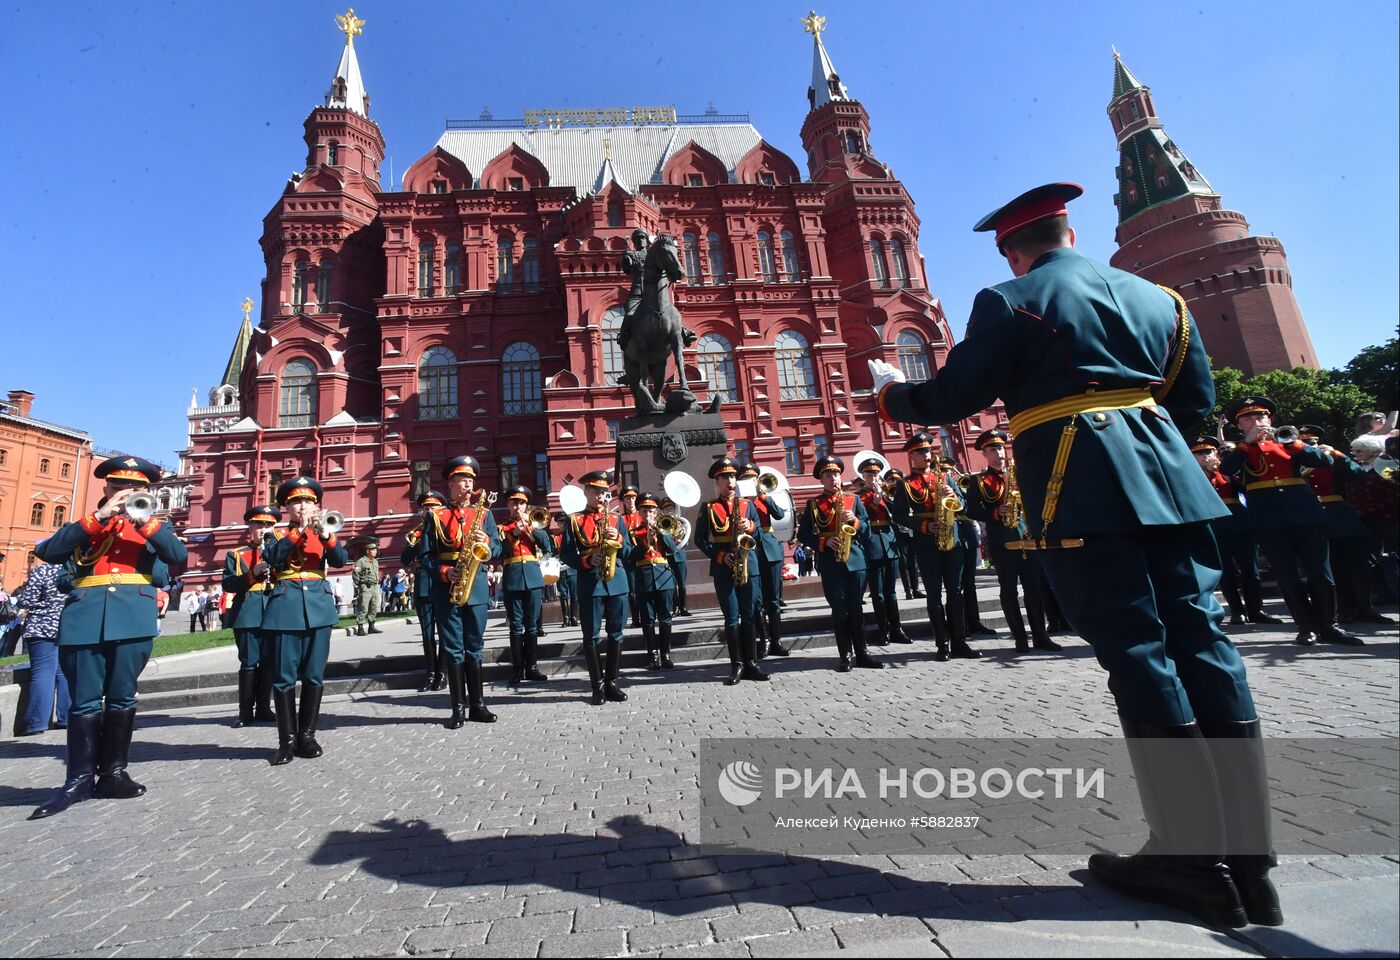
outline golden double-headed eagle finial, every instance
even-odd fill
[[[346,36],[346,45],[352,45],[354,36],[361,35],[363,31],[364,19],[356,17],[353,8],[348,8],[346,14],[334,16],[338,27]]]
[[[245,322],[249,320],[251,312],[254,306],[254,303],[251,298],[245,298],[241,305],[244,315]]]
[[[825,28],[826,18],[817,14],[813,9],[806,17],[799,20],[804,26],[805,32],[811,33],[816,38]]]

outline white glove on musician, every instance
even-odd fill
[[[885,385],[892,383],[906,383],[906,377],[900,367],[878,360],[867,360],[868,366],[873,378],[873,392],[877,397]]]

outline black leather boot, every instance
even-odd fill
[[[1050,638],[1046,630],[1043,609],[1037,610],[1033,608],[1028,599],[1027,610],[1030,620],[1030,634],[1033,649],[1052,652],[1063,651],[1063,646]]]
[[[741,624],[739,630],[742,646],[743,664],[741,676],[743,680],[758,681],[768,681],[770,676],[758,666],[756,660],[756,640],[754,623],[745,624]]]
[[[1002,607],[1008,623],[1009,630],[1014,640],[1015,648],[1018,652],[1027,652],[1030,648],[1030,642],[1028,638],[1024,621],[1022,617],[1018,601],[1013,599],[1008,602],[1004,599]]]
[[[605,658],[604,695],[606,700],[612,702],[626,702],[628,697],[618,684],[618,680],[622,647],[621,643],[608,642]]]
[[[591,691],[590,703],[594,706],[602,706],[605,702],[603,671],[597,645],[584,645],[583,651],[589,676]]]
[[[298,724],[295,686],[284,690],[274,689],[273,696],[276,708],[276,720],[278,732],[278,749],[270,760],[270,765],[282,765],[291,761],[295,755],[295,744]]]
[[[511,631],[509,638],[509,648],[512,674],[508,685],[512,687],[517,687],[524,681],[525,661],[521,635]]]
[[[1268,777],[1260,720],[1251,721],[1202,721],[1200,725],[1211,752],[1223,799],[1227,843],[1225,861],[1230,870],[1250,923],[1277,927],[1284,922],[1278,894],[1267,874],[1277,863],[1272,840]]]
[[[955,605],[950,605],[948,609],[948,626],[951,643],[951,653],[954,658],[971,659],[980,658],[981,654],[967,645],[966,638],[966,626],[963,620],[963,610]]]
[[[570,616],[569,625],[576,627],[580,626],[579,613],[579,603],[577,595],[570,597]]]
[[[1197,724],[1160,727],[1120,718],[1150,834],[1146,846],[1136,855],[1093,854],[1089,859],[1089,869],[1106,882],[1130,896],[1187,910],[1213,926],[1242,927],[1248,918],[1229,870],[1223,861],[1226,839],[1220,786],[1209,750]]]
[[[539,637],[534,634],[527,634],[524,639],[524,647],[526,666],[525,675],[526,679],[532,682],[544,682],[548,680],[548,676],[538,669],[537,656],[537,650]]]
[[[451,713],[444,726],[448,729],[458,729],[462,727],[465,721],[466,696],[465,687],[465,665],[450,659],[447,665],[447,685],[450,693]]]
[[[659,653],[657,646],[655,629],[651,623],[645,623],[642,628],[647,651],[648,661],[647,670],[661,670],[661,665]]]
[[[316,738],[321,704],[324,688],[320,685],[303,682],[302,687],[297,732],[295,740],[295,751],[297,756],[306,759],[314,759],[320,757],[323,751]]]
[[[102,719],[94,796],[105,799],[130,799],[142,796],[146,792],[146,788],[132,779],[127,772],[129,753],[136,714],[136,707],[124,709],[109,709],[104,711]]]
[[[874,598],[873,604],[875,617],[877,625],[877,633],[875,638],[868,641],[872,645],[884,646],[888,644],[889,628],[887,612],[882,601],[878,598]]]
[[[1314,600],[1314,608],[1317,618],[1316,622],[1318,639],[1326,643],[1353,646],[1363,645],[1364,641],[1359,637],[1341,630],[1337,625],[1336,612],[1336,588],[1328,590],[1325,586],[1318,590]]]
[[[450,658],[439,644],[435,658],[436,670],[431,688],[432,692],[440,692],[448,687],[448,662]]]
[[[94,779],[103,714],[98,712],[80,716],[71,714],[67,730],[66,776],[64,785],[31,813],[28,819],[33,820],[41,819],[61,813],[73,804],[91,799],[94,793]]]
[[[755,637],[755,661],[760,661],[767,656],[767,637],[766,620],[761,605],[756,605],[751,615],[751,622]]]
[[[939,662],[945,662],[949,660],[949,633],[942,606],[937,604],[929,606],[930,624],[936,644],[937,650],[933,659]]]
[[[237,729],[252,725],[254,721],[254,707],[256,692],[256,672],[240,670],[238,674],[238,717],[232,726]]]
[[[670,624],[662,623],[659,628],[660,665],[662,669],[672,669],[675,665],[670,655],[672,643],[672,628]]]
[[[563,626],[570,626],[569,609],[569,599],[561,594],[559,597],[559,603],[561,610],[561,617],[560,624]]]
[[[1241,625],[1247,622],[1247,610],[1236,582],[1236,578],[1230,572],[1231,561],[1223,557],[1227,569],[1220,581],[1220,589],[1230,613],[1229,624],[1234,625]]]
[[[1246,619],[1253,624],[1283,624],[1283,620],[1262,612],[1262,593],[1260,581],[1256,580],[1244,580],[1242,589],[1246,611]]]
[[[741,680],[744,668],[741,642],[739,636],[739,627],[726,625],[724,629],[730,664],[730,676],[724,681],[725,685],[735,685]]]
[[[275,714],[272,704],[272,688],[274,668],[268,657],[265,653],[255,672],[255,690],[254,721],[258,723],[267,723],[275,721]]]
[[[422,640],[426,669],[425,679],[422,685],[418,688],[418,692],[429,692],[439,688],[435,686],[439,676],[435,641],[431,638]]]
[[[852,668],[852,656],[849,623],[838,619],[832,625],[837,647],[838,655],[835,671],[843,673],[850,672]]]
[[[677,614],[683,616],[690,616],[692,615],[687,606],[687,589],[685,583],[677,583],[676,592],[676,598]]]
[[[785,658],[790,656],[790,649],[784,648],[781,643],[781,626],[782,616],[780,610],[776,609],[766,616],[768,641],[767,645],[769,656]]]
[[[496,716],[486,708],[484,701],[482,663],[475,658],[468,656],[463,664],[465,675],[465,683],[469,703],[468,718],[471,722],[492,723],[496,721]]]
[[[888,636],[890,643],[899,644],[912,644],[912,640],[903,629],[901,621],[898,600],[895,594],[891,593],[886,600],[886,613],[890,628]]]
[[[854,651],[854,666],[858,668],[873,669],[883,669],[886,665],[871,656],[868,651],[865,627],[863,615],[863,608],[857,608],[853,613],[850,627],[852,644]]]

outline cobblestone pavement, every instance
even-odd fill
[[[1280,930],[1213,931],[1175,912],[1130,903],[1087,877],[1081,858],[1040,856],[800,858],[708,855],[686,844],[697,800],[696,746],[704,737],[1109,736],[1118,732],[1102,675],[1082,641],[1070,640],[1067,655],[1009,656],[1004,635],[980,662],[934,663],[928,642],[883,655],[894,669],[836,674],[829,654],[804,653],[774,667],[774,682],[723,687],[718,663],[630,677],[628,703],[590,708],[581,682],[562,681],[488,698],[500,722],[445,731],[446,694],[385,693],[325,702],[321,759],[269,768],[273,728],[230,729],[228,708],[206,708],[140,718],[131,770],[151,791],[139,801],[88,801],[49,821],[26,822],[28,812],[62,777],[60,732],[0,746],[0,955],[213,955],[770,956],[844,951],[854,955],[1284,955],[1396,953],[1397,862],[1386,857],[1289,857],[1278,872],[1290,923]],[[1268,735],[1397,736],[1400,681],[1395,635],[1376,635],[1365,648],[1297,648],[1286,633],[1238,632]]]

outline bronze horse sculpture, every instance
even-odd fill
[[[686,388],[682,350],[695,337],[683,328],[681,315],[672,302],[671,285],[686,277],[675,242],[669,235],[661,235],[649,247],[643,269],[643,285],[641,302],[627,326],[625,337],[618,337],[624,356],[624,374],[617,382],[631,388],[639,417],[667,412],[660,400],[661,390],[667,382],[667,361],[673,358],[679,388]]]

